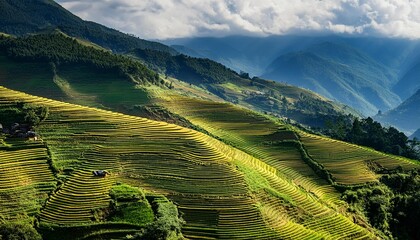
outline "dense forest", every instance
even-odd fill
[[[145,62],[147,66],[156,71],[161,72],[169,76],[181,79],[187,82],[197,84],[205,83],[210,84],[214,84],[227,82],[241,77],[234,71],[227,68],[223,65],[209,59],[197,58],[187,56],[182,54],[174,56],[168,53],[160,51],[156,51],[148,49],[137,49],[129,53]]]
[[[416,139],[411,140],[403,133],[392,127],[383,127],[380,123],[373,120],[372,118],[368,117],[368,118],[359,120],[357,117],[352,122],[345,118],[340,118],[333,122],[329,122],[326,129],[323,130],[323,133],[333,138],[360,145],[370,147],[376,150],[392,154],[420,160],[420,148],[419,150],[420,143]]]
[[[36,106],[31,104],[20,102],[16,102],[15,104],[10,106],[7,108],[0,108],[0,115],[1,123],[5,129],[9,127],[13,124],[16,123],[22,124],[26,124],[30,126],[36,126],[46,119],[48,115],[49,109],[44,106]]]
[[[147,68],[139,62],[125,56],[117,55],[105,50],[83,45],[77,40],[68,36],[58,31],[48,34],[41,34],[18,38],[4,37],[0,37],[0,51],[12,58],[24,61],[38,61],[49,63],[56,65],[65,64],[73,64],[77,63],[91,66],[102,71],[107,71],[116,72],[129,80],[133,80],[140,83],[150,83],[159,84],[159,75]]]
[[[420,179],[419,170],[415,170],[408,172],[397,172],[383,175],[380,179],[379,183],[371,185],[366,185],[360,188],[344,191],[343,198],[350,203],[350,211],[365,215],[371,225],[382,232],[384,238],[392,236],[396,239],[420,239],[420,222],[417,220],[420,215]]]

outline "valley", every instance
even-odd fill
[[[230,26],[222,22],[242,17],[239,9],[262,10],[266,19],[276,18],[277,14],[268,4],[266,9],[254,8],[261,3],[240,4],[234,0],[224,9],[225,0],[209,6],[207,1],[197,3],[133,1],[93,2],[38,0],[28,1],[0,0],[0,173],[0,240],[125,240],[238,239],[342,239],[377,240],[419,239],[420,190],[419,95],[418,73],[420,44],[417,38],[390,37],[365,34],[328,32],[335,28],[346,26],[329,23],[327,32],[316,32],[301,25],[292,31],[274,35],[266,28],[259,33],[247,32],[261,25],[250,23],[263,20],[253,17]],[[167,8],[192,5],[181,11],[183,15],[166,19]],[[122,23],[132,32],[128,34],[112,27]],[[350,7],[338,2],[339,6],[327,16]],[[95,16],[105,21],[110,27],[91,21]],[[182,30],[183,17],[188,17],[188,27]],[[208,7],[204,13],[193,15],[202,6]],[[299,15],[287,22],[307,20]],[[317,6],[322,7],[325,2],[317,1]],[[287,3],[299,9],[298,3]],[[135,15],[134,23],[128,20]],[[176,30],[173,36],[166,34]]]

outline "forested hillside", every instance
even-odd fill
[[[175,50],[167,46],[160,43],[148,41],[131,36],[93,22],[84,21],[59,5],[52,0],[33,0],[29,1],[19,0],[0,0],[0,8],[2,13],[0,17],[0,32],[16,35],[22,35],[39,32],[44,30],[59,29],[69,35],[75,37],[87,40],[117,52],[124,52],[135,48],[148,49],[152,49],[169,52],[175,54]]]
[[[9,57],[23,62],[27,61],[31,61],[39,63],[44,62],[52,65],[52,71],[60,65],[82,64],[91,66],[101,71],[107,71],[119,74],[129,80],[146,83],[146,82],[158,84],[159,79],[157,74],[147,68],[138,62],[124,56],[112,54],[111,52],[83,45],[75,39],[65,35],[58,31],[51,34],[42,34],[19,38],[5,37],[0,37],[0,51],[4,54]]]
[[[246,73],[239,74],[215,62],[208,59],[191,58],[184,55],[173,56],[166,52],[138,49],[130,54],[138,59],[134,59],[123,55],[117,55],[91,44],[70,37],[59,31],[17,38],[4,36],[0,38],[0,50],[3,54],[3,64],[0,68],[3,72],[0,81],[6,86],[19,90],[67,101],[71,99],[94,106],[110,107],[115,110],[126,111],[120,103],[124,96],[118,95],[119,90],[126,92],[124,107],[130,108],[136,105],[135,101],[143,102],[140,96],[146,94],[142,93],[141,88],[150,84],[171,88],[175,91],[183,91],[187,86],[178,86],[173,83],[179,80],[199,87],[202,92],[208,92],[219,99],[242,105],[262,112],[266,112],[275,116],[284,116],[303,124],[320,127],[325,126],[325,122],[348,114],[359,115],[354,110],[326,99],[309,91],[288,85],[256,78],[250,78]],[[147,66],[162,74],[162,77],[145,66]],[[41,85],[49,86],[49,90],[42,88]],[[28,82],[29,74],[33,80]]]
[[[289,85],[266,80],[256,77],[250,78],[249,74],[243,72],[237,73],[214,61],[207,59],[190,57],[185,55],[172,56],[167,53],[150,50],[142,50],[138,49],[129,53],[139,59],[147,66],[167,76],[176,78],[189,83],[197,85],[205,89],[227,101],[269,113],[276,116],[285,116],[304,124],[311,126],[324,127],[326,121],[334,121],[334,119],[350,114],[358,117],[359,113],[348,107],[329,100],[309,91]]]

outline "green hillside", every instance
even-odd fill
[[[200,238],[206,236],[212,238],[277,238],[291,236],[333,237],[343,235],[365,237],[373,236],[369,232],[353,223],[344,215],[339,214],[337,205],[326,205],[321,201],[311,197],[294,183],[289,181],[274,168],[260,160],[200,133],[174,125],[105,111],[38,98],[1,88],[1,107],[17,100],[50,107],[50,116],[38,129],[39,133],[51,152],[51,163],[56,172],[55,178],[61,183],[59,189],[51,195],[39,214],[41,228],[54,224],[69,226],[83,224],[96,224],[104,221],[96,218],[94,209],[102,210],[109,205],[110,199],[108,193],[114,184],[122,182],[141,187],[147,191],[163,194],[175,202],[183,213],[186,224],[183,229],[184,235],[190,238]],[[96,169],[105,169],[112,174],[105,178],[93,178],[91,171]],[[324,228],[322,222],[333,222],[341,228]],[[115,231],[104,223],[101,234],[107,234]],[[44,170],[51,177],[41,181],[52,180],[52,172],[48,168]],[[308,212],[299,219],[300,211]],[[20,170],[19,175],[31,175]],[[282,203],[290,209],[285,212]],[[8,164],[2,167],[7,170]],[[3,191],[12,190],[6,187]]]
[[[0,7],[2,14],[0,17],[0,32],[6,33],[19,36],[57,28],[71,36],[90,41],[103,47],[118,52],[124,52],[135,48],[148,49],[152,49],[169,52],[173,54],[177,54],[175,50],[165,45],[155,42],[147,41],[118,31],[93,22],[84,21],[71,13],[52,0],[33,0],[29,1],[19,0],[0,0]]]
[[[167,76],[177,78],[205,89],[223,99],[255,110],[267,112],[277,116],[281,115],[295,120],[301,123],[313,126],[322,127],[326,121],[334,121],[337,117],[348,114],[359,116],[357,112],[348,107],[329,100],[309,91],[289,85],[266,80],[255,77],[251,79],[246,73],[239,74],[216,62],[206,59],[189,57],[184,55],[171,56],[170,54],[158,51],[138,49],[129,53],[139,59],[150,68]]]
[[[173,56],[167,53],[149,50],[138,50],[134,52],[145,65],[165,75],[160,77],[136,60],[125,56],[113,54],[107,51],[70,37],[59,31],[55,31],[51,33],[40,34],[21,38],[1,37],[0,42],[0,61],[2,61],[0,76],[1,84],[10,88],[45,97],[86,105],[116,110],[125,113],[136,105],[144,104],[149,101],[144,87],[151,84],[168,88],[178,92],[190,91],[194,86],[198,86],[198,95],[204,94],[206,98],[232,102],[262,112],[266,112],[275,116],[283,116],[310,126],[323,127],[326,121],[333,121],[337,118],[350,113],[357,116],[359,114],[350,108],[331,101],[309,91],[288,85],[256,78],[250,79],[245,76],[241,76],[222,65],[209,60],[187,57],[183,55]],[[170,77],[172,76],[187,82],[190,86]],[[120,96],[121,91],[125,93],[124,97]]]
[[[139,233],[144,226],[113,220],[105,215],[111,199],[109,192],[114,184],[123,183],[145,189],[147,199],[161,193],[176,204],[185,221],[182,232],[187,238],[196,239],[210,238],[231,239],[338,238],[336,237],[370,239],[376,234],[362,217],[346,211],[346,203],[340,200],[340,193],[329,184],[356,184],[377,181],[379,175],[368,168],[368,161],[392,169],[401,164],[406,170],[418,166],[408,161],[347,144],[348,158],[341,158],[349,168],[342,169],[335,156],[328,155],[329,149],[318,147],[313,148],[313,144],[345,144],[296,131],[281,123],[229,104],[190,99],[160,91],[154,93],[167,108],[181,115],[229,145],[201,133],[174,125],[92,108],[84,107],[32,96],[0,87],[0,107],[4,108],[18,101],[49,107],[49,116],[37,129],[44,145],[40,147],[31,147],[34,143],[14,140],[36,160],[35,150],[40,152],[39,171],[45,172],[45,177],[34,175],[33,168],[15,172],[18,177],[30,177],[35,194],[54,189],[48,200],[33,210],[26,210],[24,201],[22,212],[38,217],[40,224],[39,230],[45,237],[76,229],[82,232],[79,239],[96,239],[107,236],[118,236],[121,240],[128,235]],[[2,170],[8,172],[18,154],[25,157],[24,153],[2,150],[4,164]],[[91,170],[105,169],[112,174],[104,178],[93,177]],[[16,186],[7,177],[3,192],[11,192]],[[13,218],[13,213],[6,211],[5,219]],[[40,191],[36,181],[48,187]],[[354,217],[358,218],[362,226],[352,223]],[[13,147],[11,140],[6,139],[5,146]],[[352,161],[361,156],[366,156],[363,160]],[[47,147],[49,155],[41,152]]]

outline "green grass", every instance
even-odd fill
[[[23,91],[32,94],[42,96],[46,96],[52,98],[61,100],[65,99],[65,96],[60,89],[56,86],[52,80],[53,78],[53,73],[50,66],[48,64],[32,62],[18,61],[12,60],[4,55],[0,54],[0,84],[8,88]]]
[[[140,88],[137,88],[134,84],[127,81],[116,74],[103,73],[87,67],[75,65],[71,66],[62,67],[58,73],[58,76],[70,84],[73,90],[78,93],[94,99],[93,103],[102,105],[107,108],[118,109],[124,105],[130,106],[135,105],[142,105],[149,102],[149,98],[146,92]],[[76,97],[71,100],[76,101]],[[121,93],[125,93],[122,97]]]
[[[0,84],[11,89],[22,91],[31,94],[87,106],[124,111],[126,107],[130,107],[136,105],[142,105],[150,103],[150,98],[145,90],[115,73],[108,73],[99,71],[81,64],[75,64],[69,65],[63,64],[56,67],[56,73],[49,64],[41,63],[16,61],[0,54]],[[123,97],[120,93],[124,93]]]
[[[144,200],[145,198],[145,194],[141,189],[133,187],[129,185],[125,184],[118,184],[114,186],[113,186],[110,192],[110,197],[117,201],[121,201],[140,200]]]

